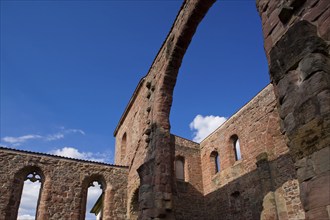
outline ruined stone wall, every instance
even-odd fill
[[[288,139],[288,145],[296,167],[301,190],[301,198],[306,214],[306,219],[330,219],[330,159],[329,155],[330,147],[330,58],[329,50],[330,34],[330,1],[324,0],[257,0],[257,7],[262,20],[266,54],[268,59],[270,74],[275,90],[281,123],[281,129]]]
[[[131,132],[126,132],[127,138],[127,145],[130,150],[125,151],[131,156],[121,156],[123,159],[116,159],[118,162],[130,165],[128,180],[128,203],[130,204],[135,190],[139,187],[139,199],[140,219],[161,218],[173,219],[173,203],[172,199],[173,181],[173,154],[174,147],[171,141],[169,117],[174,86],[176,82],[176,77],[185,52],[199,23],[207,11],[214,1],[211,1],[184,1],[171,30],[154,60],[148,73],[140,83],[130,102],[128,107],[120,121],[115,133],[117,143],[116,147],[120,146],[121,139],[128,128]],[[120,154],[118,149],[116,152],[116,157]]]
[[[176,136],[172,135],[172,139],[175,144],[175,158],[174,163],[176,159],[184,160],[184,181],[176,179],[174,174],[174,184],[173,197],[174,215],[176,219],[182,219],[199,220],[204,218],[204,208],[203,186],[201,165],[200,152],[200,145],[192,141]]]
[[[282,155],[288,153],[289,150],[285,142],[285,137],[281,134],[280,130],[278,113],[276,107],[276,102],[273,87],[271,84],[265,88],[255,97],[232,116],[214,132],[201,142],[201,151],[204,188],[204,193],[208,194],[216,188],[220,187],[237,178],[256,169],[257,156],[262,153],[266,153],[269,160],[273,160]],[[220,172],[215,175],[213,167],[214,161],[209,160],[212,151],[218,152],[220,159]],[[236,161],[234,147],[232,138],[235,134],[239,139],[242,158],[241,160]],[[219,182],[211,181],[216,177],[220,177]]]
[[[129,219],[130,201],[135,191],[139,189],[138,199],[140,212],[139,219],[203,219],[198,217],[204,214],[204,219],[282,219],[304,218],[298,196],[299,190],[303,207],[306,212],[306,219],[330,219],[330,156],[330,73],[329,43],[330,39],[330,0],[257,0],[257,7],[261,17],[265,42],[265,49],[275,93],[278,113],[269,87],[202,143],[201,159],[191,162],[190,158],[196,158],[197,152],[188,142],[177,139],[177,149],[175,148],[176,140],[171,139],[169,118],[174,86],[184,54],[200,22],[215,0],[185,0],[170,32],[155,59],[146,77],[141,80],[115,132],[116,140],[116,163],[130,166],[128,177],[125,168],[10,150],[1,148],[0,155],[0,196],[0,219],[15,219],[24,178],[31,171],[39,172],[43,180],[38,212],[38,219],[83,219],[87,188],[90,181],[97,180],[105,184],[105,206],[104,217],[110,219],[123,219],[127,210]],[[183,154],[188,160],[189,187],[184,183],[178,185],[174,178],[173,162],[178,154]],[[242,160],[234,162],[231,140],[233,133],[239,137],[242,151]],[[216,174],[211,174],[210,153],[214,151],[218,151],[221,163],[220,172]],[[195,208],[201,200],[197,200],[200,191],[204,191],[204,206],[188,211],[190,203]],[[203,185],[190,175],[191,171],[202,174]],[[283,141],[287,140],[289,155]],[[183,201],[195,200],[183,206]],[[184,190],[196,190],[192,192],[184,194]],[[279,122],[281,126],[282,136],[278,127]],[[201,162],[201,171],[197,168]]]
[[[133,161],[133,158],[135,158],[136,152],[138,150],[138,146],[142,140],[146,144],[146,139],[143,140],[143,128],[147,126],[147,118],[148,112],[145,107],[147,103],[148,88],[146,88],[145,83],[145,78],[142,78],[137,87],[118,125],[114,134],[116,139],[115,154],[115,163],[117,164],[130,166]]]
[[[266,88],[229,119],[207,138],[201,142],[201,154],[203,181],[205,198],[205,206],[208,211],[207,216],[203,219],[218,219],[221,215],[223,219],[304,219],[304,212],[300,200],[298,182],[293,162],[285,141],[285,136],[281,134],[280,129],[275,97],[272,85],[268,85]],[[235,160],[234,139],[235,135],[239,139],[241,156],[240,160]],[[220,167],[218,172],[215,171],[215,161],[211,154],[217,152],[220,159]]]
[[[121,120],[121,122],[115,132],[116,142],[116,154],[115,160],[116,164],[126,165],[129,166],[127,193],[128,197],[127,202],[127,211],[128,217],[130,217],[133,204],[133,197],[135,192],[140,186],[140,179],[137,170],[145,161],[145,159],[147,152],[148,143],[149,141],[146,129],[150,124],[150,120],[148,120],[148,115],[150,114],[150,110],[148,107],[148,97],[149,90],[146,86],[145,79],[142,79],[139,84],[133,96],[133,100],[129,103],[127,111]],[[123,143],[123,137],[126,133],[126,146]],[[124,151],[122,147],[127,147]]]
[[[261,16],[265,42],[265,49],[269,64],[270,73],[275,92],[276,100],[280,118],[281,130],[287,140],[289,151],[296,164],[302,199],[307,219],[329,219],[330,200],[329,196],[330,171],[328,158],[321,157],[323,152],[328,152],[330,140],[330,120],[329,55],[329,36],[330,30],[329,19],[329,1],[323,0],[257,0],[257,7]],[[148,74],[151,84],[155,82],[156,88],[154,92],[150,94],[151,124],[150,143],[145,161],[139,169],[141,181],[144,186],[144,194],[141,198],[142,203],[147,204],[142,208],[141,219],[153,218],[173,219],[171,200],[173,183],[171,177],[173,166],[171,156],[169,114],[172,101],[173,91],[178,71],[184,54],[200,21],[214,1],[210,0],[188,0],[185,1],[169,34],[154,62]],[[261,177],[265,180],[263,184],[263,193],[273,189],[277,190],[277,180],[281,186],[285,184],[280,176],[273,177],[273,163],[267,163],[268,157],[261,155],[259,163]],[[273,214],[280,218],[283,209],[276,205]],[[269,203],[277,198],[276,195],[269,195]],[[234,191],[232,197],[237,198],[241,193]],[[267,218],[268,214],[262,210],[262,214]],[[285,166],[275,165],[281,167],[286,171]],[[237,204],[229,199],[229,203]],[[226,209],[225,205],[222,210]],[[281,157],[278,161],[282,161]]]
[[[104,215],[104,219],[126,219],[126,200],[127,168],[123,167],[94,162],[78,160],[48,155],[15,150],[4,148],[0,148],[0,196],[0,219],[16,219],[24,181],[25,177],[31,172],[35,171],[41,176],[42,180],[37,213],[37,219],[64,219],[81,220],[85,219],[86,204],[87,192],[89,184],[94,181],[98,181],[102,184],[104,192],[104,206],[103,211]]]

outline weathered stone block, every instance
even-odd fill
[[[281,10],[280,8],[279,19],[280,19],[283,24],[284,22],[284,24],[288,22],[293,14],[294,10],[294,8],[289,6],[282,6]]]
[[[303,81],[307,79],[313,74],[321,71],[326,73],[330,73],[330,59],[322,54],[318,53],[313,53],[304,57],[299,63],[298,69],[300,72],[300,79]]]
[[[313,168],[316,174],[321,174],[325,172],[330,171],[330,146],[325,148],[324,148],[316,152],[311,155],[311,159],[313,166]]]
[[[296,67],[302,58],[307,55],[314,52],[323,52],[325,55],[327,52],[327,45],[322,39],[317,36],[317,30],[315,26],[308,22],[303,20],[296,23],[288,30],[270,51],[270,74],[272,78],[273,82],[277,84],[280,79],[290,70]]]
[[[297,161],[295,164],[295,165],[297,169],[297,177],[300,182],[303,182],[312,178],[315,176],[315,173],[313,165],[311,160],[305,157],[305,158],[302,159]]]
[[[330,181],[330,172],[326,172],[321,175],[319,175],[316,177],[307,182],[307,186],[305,190],[308,191],[303,195],[308,195],[306,199],[305,200],[306,204],[305,205],[306,210],[311,210],[317,208],[324,207],[324,211],[328,204],[330,204],[330,187],[329,189]]]
[[[330,90],[325,90],[317,95],[317,97],[319,104],[320,110],[320,114],[325,115],[326,115],[330,113]],[[325,125],[325,129],[328,129],[327,128]],[[329,125],[329,122],[326,123]],[[327,131],[325,130],[325,131],[326,133]]]

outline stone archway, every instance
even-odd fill
[[[316,192],[310,192],[315,185],[322,188],[329,184],[329,175],[328,159],[322,157],[325,151],[329,150],[330,136],[330,111],[328,103],[330,102],[329,55],[329,44],[330,32],[328,16],[330,1],[270,0],[257,0],[257,7],[261,17],[265,41],[264,45],[270,69],[270,73],[276,94],[278,107],[282,122],[282,129],[288,138],[288,145],[298,167],[298,174],[300,185],[302,189],[302,200],[305,205],[305,210],[310,213],[311,218],[321,218],[327,215],[326,210],[330,203],[329,198],[313,199],[318,200],[316,205],[311,201]],[[139,167],[138,172],[141,179],[141,187],[145,193],[141,193],[141,200],[144,205],[140,215],[142,219],[155,218],[174,219],[172,208],[172,190],[173,160],[171,152],[173,148],[170,141],[170,128],[169,117],[172,101],[173,91],[178,73],[183,57],[196,30],[198,25],[214,2],[214,0],[187,0],[183,4],[170,32],[155,59],[147,75],[142,82],[147,89],[145,110],[147,114],[147,122],[143,128],[148,150],[143,164]],[[313,167],[306,161],[314,159],[322,162]],[[314,170],[309,176],[299,175],[307,170]]]

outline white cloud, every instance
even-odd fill
[[[64,131],[66,132],[64,133],[79,133],[83,135],[85,135],[85,132],[83,130],[79,129],[68,129]]]
[[[78,133],[82,135],[85,135],[85,132],[83,130],[79,129],[66,129],[63,127],[61,127],[61,132],[60,132],[53,134],[47,135],[45,138],[46,141],[52,141],[62,139],[66,136],[65,135],[76,133]]]
[[[71,134],[78,133],[82,135],[85,135],[85,132],[83,130],[79,129],[66,129],[63,127],[61,127],[61,131],[57,133],[53,134],[49,134],[44,136],[32,134],[25,135],[17,137],[9,137],[9,136],[2,138],[3,139],[1,140],[14,146],[18,146],[23,143],[30,140],[34,140],[38,139],[49,142],[49,141],[53,141],[61,139],[63,139],[66,135]]]
[[[98,153],[88,152],[81,152],[77,149],[72,147],[64,147],[60,149],[56,149],[49,152],[51,154],[67,157],[79,159],[94,161],[100,162],[104,162],[109,161],[110,157],[111,156],[105,153],[101,153],[97,152]]]
[[[227,118],[218,116],[212,116],[214,115],[207,116],[197,115],[194,119],[189,125],[191,130],[194,131],[193,137],[193,141],[198,142],[200,142],[226,121]]]
[[[45,137],[45,140],[48,141],[52,141],[62,139],[64,138],[64,134],[60,133],[56,133],[58,134],[47,135],[49,136]]]
[[[3,138],[2,140],[5,142],[12,144],[20,144],[25,142],[29,140],[38,139],[42,138],[43,137],[39,135],[29,134],[27,135],[26,135],[18,137],[8,137],[8,136]]]

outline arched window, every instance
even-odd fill
[[[241,151],[239,139],[237,135],[233,135],[231,139],[233,144],[233,148],[235,155],[235,159],[236,161],[241,160]]]
[[[122,137],[121,144],[121,159],[123,160],[125,158],[126,154],[127,140],[127,136],[126,132],[125,132]]]
[[[217,151],[213,151],[210,156],[211,162],[211,169],[213,174],[215,174],[220,171],[220,159],[219,155]]]
[[[219,172],[221,167],[220,166],[220,161],[219,154],[217,154],[215,158],[216,170],[216,172]]]
[[[178,180],[185,181],[184,165],[184,158],[182,157],[178,157],[175,161],[175,169],[176,179]]]
[[[212,174],[215,174],[219,172],[220,170],[220,160],[219,153],[216,151],[212,151],[211,155],[210,156],[211,166],[211,170]]]
[[[37,172],[36,171],[32,171],[25,177],[24,182],[20,203],[18,211],[18,215],[17,219],[19,220],[28,219],[36,219],[37,212],[39,199],[40,192],[42,181],[41,175]]]
[[[103,187],[101,183],[97,181],[94,181],[90,182],[87,193],[86,206],[86,210],[85,219],[95,219],[95,215],[96,217],[96,219],[102,219],[103,213],[103,199],[104,195],[103,191]]]

